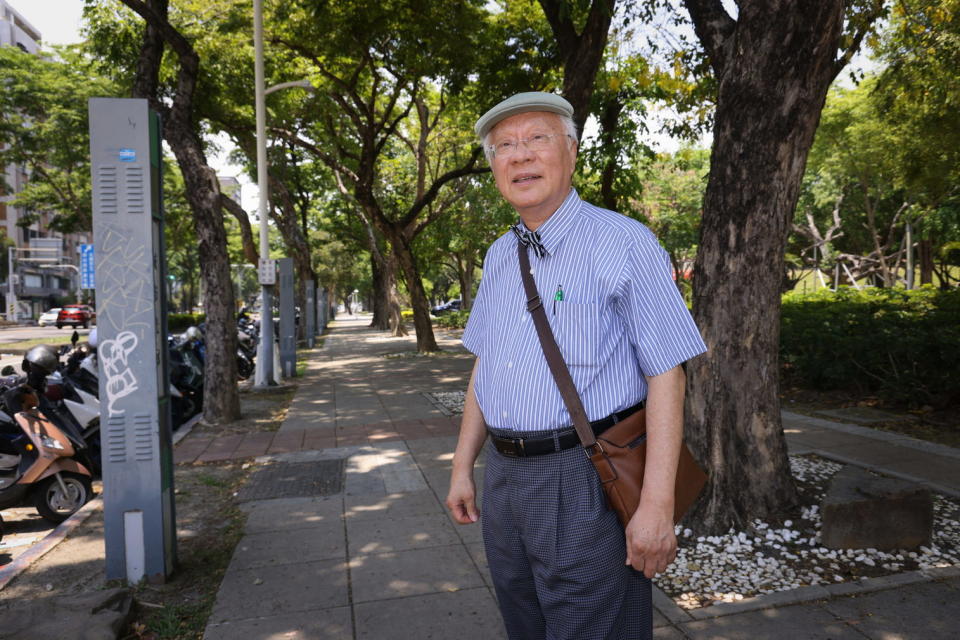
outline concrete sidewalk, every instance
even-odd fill
[[[177,449],[178,461],[209,461],[257,456],[262,463],[238,497],[250,517],[221,587],[204,636],[207,640],[449,638],[464,640],[504,637],[486,566],[479,526],[453,525],[443,506],[458,423],[436,407],[424,393],[464,390],[473,360],[452,337],[437,336],[447,354],[416,357],[414,340],[390,338],[365,328],[368,319],[346,318],[333,323],[323,349],[314,351],[281,431],[257,439],[235,438],[229,442],[185,439]],[[655,638],[724,638],[953,638],[960,612],[960,573],[951,569],[778,593],[730,605],[714,605],[688,614],[660,592],[655,595]],[[792,453],[809,451],[919,481],[955,496],[960,495],[960,452],[899,436],[784,412],[784,425]],[[477,464],[478,482],[484,465],[482,457]]]

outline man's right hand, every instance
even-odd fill
[[[446,505],[456,522],[460,524],[470,524],[478,521],[480,515],[476,503],[476,493],[473,478],[452,473],[450,489],[446,501]]]

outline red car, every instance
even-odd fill
[[[89,324],[94,323],[96,315],[93,309],[89,305],[72,304],[66,305],[60,310],[55,325],[59,329],[66,325],[70,325],[75,328],[79,326],[83,328],[87,328]]]

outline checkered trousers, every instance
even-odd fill
[[[625,564],[626,555],[623,529],[614,513],[606,509],[603,493],[592,465],[579,445],[558,453],[518,458],[503,456],[488,442],[481,521],[487,557],[500,608],[509,637],[514,640],[628,640],[652,638],[651,581]],[[509,431],[491,430],[498,435],[511,436]],[[524,436],[538,435],[527,431]]]

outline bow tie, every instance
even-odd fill
[[[539,233],[528,230],[522,223],[519,223],[511,228],[518,239],[519,243],[527,247],[532,247],[538,258],[542,258],[546,255],[547,251],[541,241]]]

